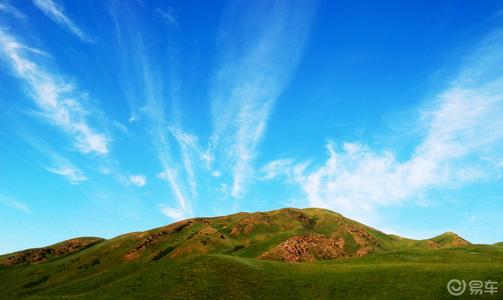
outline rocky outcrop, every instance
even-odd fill
[[[346,227],[346,230],[351,234],[353,238],[360,248],[356,251],[356,256],[364,256],[368,254],[376,251],[377,243],[376,239],[370,234],[366,231],[353,225],[351,225]]]
[[[306,236],[294,236],[278,246],[263,254],[260,258],[265,259],[279,260],[289,262],[299,262],[323,260],[338,258],[347,256],[343,249],[344,247],[344,242],[342,239],[336,240],[320,235],[310,235]]]
[[[62,242],[52,246],[41,248],[37,248],[25,250],[6,257],[0,260],[0,264],[7,265],[12,265],[24,263],[38,263],[46,261],[52,258],[60,257],[69,254],[76,252],[91,246],[104,240],[100,238],[77,238],[63,242]]]
[[[149,235],[145,238],[137,245],[133,249],[129,250],[125,256],[126,260],[130,260],[136,257],[137,253],[143,251],[164,238],[164,237],[181,232],[181,231],[190,226],[194,224],[209,224],[209,218],[194,218],[174,223],[167,226],[163,229]]]
[[[255,213],[241,220],[236,224],[232,228],[230,232],[232,236],[237,236],[241,234],[247,234],[253,231],[257,225],[272,225],[273,221],[272,217],[267,214],[263,213]]]

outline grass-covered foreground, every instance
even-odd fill
[[[43,248],[31,249],[0,256],[0,299],[267,299],[454,299],[447,291],[446,286],[450,279],[490,281],[503,284],[503,245],[474,245],[450,232],[425,240],[414,240],[387,234],[327,210],[317,209],[293,209],[289,208],[269,212],[241,213],[222,217],[189,219],[147,231],[129,233],[107,240],[89,237],[73,239]],[[503,299],[503,292],[471,296],[469,289],[459,299]]]
[[[276,299],[280,298],[301,299],[445,299],[454,298],[447,293],[446,284],[451,279],[503,281],[503,248],[491,246],[469,246],[471,247],[434,250],[415,250],[397,251],[358,258],[310,263],[287,263],[224,255],[205,255],[179,260],[162,260],[147,262],[127,262],[104,269],[99,268],[100,262],[85,268],[70,269],[75,258],[71,256],[50,263],[0,269],[0,299],[14,299],[25,297],[36,299],[185,299]],[[458,299],[503,299],[503,290],[494,295],[469,296],[469,291]]]

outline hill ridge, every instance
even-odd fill
[[[415,240],[385,233],[332,211],[320,208],[307,208],[301,209],[289,207],[263,212],[240,212],[224,216],[190,218],[145,231],[123,234],[108,240],[87,237],[75,238],[42,248],[29,249],[0,256],[0,265],[10,265],[28,263],[41,263],[77,253],[85,249],[95,252],[95,256],[105,255],[119,257],[125,261],[140,259],[150,260],[171,259],[206,254],[224,254],[263,259],[296,262],[346,258],[355,257],[401,249],[435,249],[449,247],[461,247],[471,244],[454,232],[447,232],[426,240]]]

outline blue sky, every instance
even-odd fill
[[[503,3],[499,1],[384,1],[114,1],[0,0],[0,253],[41,246],[77,236],[99,236],[108,238],[127,232],[144,230],[193,216],[212,216],[244,211],[261,211],[286,207],[324,207],[388,232],[414,238],[426,238],[451,230],[476,243],[503,242]]]

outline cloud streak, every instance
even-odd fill
[[[275,102],[288,83],[294,72],[302,54],[314,11],[313,3],[300,1],[271,3],[267,1],[263,3],[254,2],[254,7],[239,7],[240,11],[246,11],[245,16],[231,9],[226,21],[223,25],[221,48],[226,50],[222,55],[221,64],[218,70],[212,90],[212,111],[214,127],[210,148],[211,157],[222,163],[224,168],[232,173],[232,197],[240,197],[244,193],[247,183],[254,173],[253,161],[256,156],[257,148],[265,132],[268,120]]]
[[[169,128],[167,124],[165,112],[162,100],[163,98],[159,88],[154,85],[160,78],[153,78],[149,62],[143,51],[141,50],[135,54],[140,58],[142,68],[141,73],[144,82],[145,90],[144,90],[146,102],[143,112],[150,122],[149,132],[154,146],[155,146],[163,171],[158,174],[158,178],[167,181],[178,204],[178,208],[167,207],[163,207],[161,211],[174,220],[179,220],[192,215],[191,205],[188,191],[184,183],[179,177],[178,166],[172,156],[172,149],[169,138]],[[190,181],[191,175],[192,169],[188,169]]]
[[[0,204],[4,205],[4,206],[19,210],[25,213],[31,213],[31,211],[29,207],[25,204],[19,201],[12,197],[7,196],[2,194],[0,194]]]
[[[75,164],[66,157],[57,152],[41,138],[26,133],[18,128],[16,130],[16,137],[24,141],[28,145],[30,149],[34,149],[44,157],[43,161],[38,161],[38,165],[43,169],[51,173],[64,177],[72,184],[78,184],[82,182],[87,181],[87,177],[82,170],[78,168]]]
[[[171,133],[175,138],[179,146],[183,162],[184,168],[187,174],[187,181],[191,191],[192,197],[197,197],[197,181],[195,169],[194,165],[194,161],[202,161],[204,158],[204,154],[200,149],[197,137],[183,131],[179,128],[171,127],[170,130]]]
[[[134,185],[139,187],[143,187],[147,184],[147,180],[145,176],[143,175],[130,175],[129,178],[129,182]]]
[[[79,183],[87,180],[88,178],[85,176],[83,174],[80,170],[72,165],[64,163],[64,164],[59,165],[54,167],[47,167],[46,170],[57,175],[58,175],[62,176],[68,179],[70,183],[75,184],[79,184]]]
[[[58,5],[51,0],[33,0],[34,5],[40,9],[44,14],[56,23],[62,27],[75,35],[85,42],[92,42],[92,39],[86,34],[70,19],[64,14],[64,8]]]
[[[27,17],[26,16],[8,2],[0,2],[0,12],[3,12],[11,15],[19,19],[23,19]]]
[[[64,131],[73,141],[74,148],[83,153],[90,153],[102,156],[107,155],[111,139],[106,135],[98,132],[90,126],[87,117],[89,113],[84,104],[88,97],[86,93],[78,91],[74,85],[57,74],[54,74],[45,69],[32,58],[35,55],[48,56],[41,51],[25,46],[4,30],[0,28],[0,53],[2,57],[11,67],[15,75],[26,83],[29,89],[29,96],[31,97],[38,109],[35,113],[38,116]]]
[[[178,28],[179,25],[173,9],[169,7],[167,10],[162,10],[164,9],[158,8],[155,11],[155,12],[163,22],[169,24],[175,28]]]
[[[156,177],[167,183],[173,197],[160,207],[161,212],[170,218],[176,220],[192,216],[192,202],[197,194],[196,168],[193,161],[198,152],[197,137],[184,132],[180,126],[173,125],[174,121],[173,112],[168,112],[166,105],[170,101],[175,101],[175,96],[172,90],[169,96],[165,93],[167,85],[173,90],[173,78],[176,74],[170,65],[169,71],[170,77],[164,75],[162,68],[158,68],[151,62],[155,61],[155,56],[143,38],[149,34],[142,32],[143,21],[135,16],[138,9],[134,4],[117,6],[113,3],[109,8],[115,27],[117,42],[121,55],[121,73],[126,74],[134,74],[132,78],[125,76],[121,78],[125,96],[131,108],[131,115],[130,122],[145,122],[147,131],[160,163],[160,171]],[[163,18],[175,18],[171,10],[169,15],[159,15]],[[172,25],[177,26],[176,19],[164,19],[168,22],[173,21]],[[156,14],[164,13],[158,10]],[[134,85],[138,83],[138,89]]]
[[[345,143],[339,148],[331,141],[326,144],[328,159],[319,166],[297,165],[289,161],[281,160],[268,164],[263,170],[264,178],[275,178],[280,174],[299,185],[307,197],[310,206],[330,208],[357,218],[370,213],[376,206],[393,204],[423,198],[430,190],[456,188],[466,184],[483,180],[497,180],[501,172],[498,165],[502,158],[503,140],[503,77],[503,45],[501,32],[496,32],[484,41],[480,47],[466,61],[462,71],[445,90],[440,93],[421,110],[420,120],[424,129],[423,137],[409,159],[400,162],[392,152],[376,151],[361,143]]]

